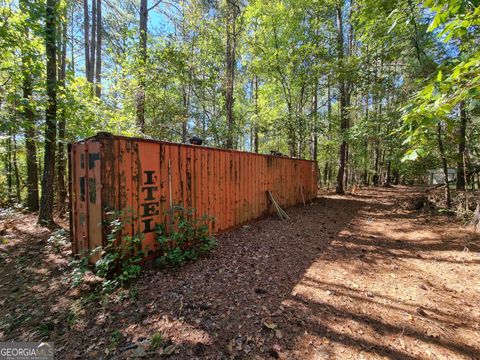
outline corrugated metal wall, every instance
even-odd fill
[[[274,211],[266,192],[270,190],[279,204],[285,208],[316,197],[317,183],[317,162],[290,158],[148,140],[113,136],[99,136],[73,145],[70,151],[72,214],[72,238],[74,242],[74,251],[78,253],[106,244],[107,229],[103,225],[108,219],[108,210],[121,210],[125,225],[121,234],[130,236],[143,232],[142,249],[147,252],[155,247],[155,235],[153,231],[155,224],[161,222],[168,224],[170,204],[181,205],[187,208],[195,208],[198,216],[208,214],[216,219],[209,227],[213,233],[231,228]]]

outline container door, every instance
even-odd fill
[[[97,247],[102,245],[101,216],[101,193],[99,143],[92,143],[73,144],[71,153],[72,161],[72,201],[73,221],[74,251],[79,254],[86,255]],[[95,256],[90,260],[93,262],[99,257]]]
[[[86,160],[88,159],[85,164],[86,170],[86,200],[88,208],[88,227],[89,249],[92,251],[98,249],[91,259],[92,262],[96,262],[100,257],[100,253],[99,249],[102,245],[102,223],[101,180],[100,142],[91,142],[87,144]]]

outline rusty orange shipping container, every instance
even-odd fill
[[[71,211],[71,235],[74,253],[80,254],[107,245],[107,222],[112,210],[122,214],[122,236],[131,236],[142,233],[142,250],[146,253],[157,248],[154,229],[157,223],[168,223],[169,210],[172,204],[194,209],[199,217],[205,214],[214,217],[210,230],[215,233],[231,228],[274,211],[267,192],[271,192],[280,206],[285,208],[315,198],[317,187],[317,163],[312,161],[230,150],[111,135],[107,133],[99,133],[94,137],[69,145],[69,164]]]

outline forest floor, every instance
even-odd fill
[[[207,359],[480,359],[480,241],[478,236],[449,218],[410,209],[411,199],[418,195],[418,189],[397,187],[390,189],[364,189],[347,196],[325,195],[307,206],[287,209],[291,219],[284,222],[270,216],[219,236],[219,246],[208,256],[179,268],[159,269],[150,264],[130,289],[118,290],[107,296],[92,291],[95,279],[76,288],[71,288],[70,245],[59,246],[52,242],[48,230],[36,226],[30,214],[1,219],[0,272],[0,340],[48,340],[54,342],[58,359],[144,358]],[[158,342],[160,333],[164,341],[155,351],[151,343]]]

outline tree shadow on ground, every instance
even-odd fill
[[[214,359],[235,358],[325,358],[338,356],[336,346],[342,346],[352,352],[413,360],[418,357],[408,349],[388,344],[388,336],[436,346],[458,355],[475,357],[477,349],[463,342],[446,336],[441,328],[478,330],[474,320],[465,315],[457,316],[447,309],[426,306],[419,302],[402,300],[378,291],[366,292],[345,284],[343,279],[328,276],[327,270],[353,263],[346,275],[364,262],[367,268],[360,271],[389,271],[384,261],[415,258],[415,252],[444,251],[458,251],[458,247],[439,240],[431,244],[407,244],[376,235],[372,237],[352,236],[351,231],[360,230],[359,217],[366,217],[383,195],[369,193],[360,197],[326,196],[308,205],[288,209],[290,221],[280,221],[272,217],[253,222],[236,230],[220,235],[220,246],[208,256],[180,268],[159,269],[150,264],[131,291],[118,292],[105,303],[105,298],[91,296],[87,289],[67,289],[65,258],[57,259],[47,252],[22,270],[21,277],[25,283],[21,296],[5,295],[10,305],[3,309],[2,318],[16,300],[21,313],[35,308],[38,312],[33,319],[15,325],[1,335],[3,340],[49,340],[57,344],[59,358],[128,357],[128,351],[122,353],[118,350],[143,341],[158,332],[175,344],[175,359],[210,358]],[[395,319],[382,318],[386,308],[396,316],[414,315],[421,324],[403,325]],[[0,268],[12,278],[17,272],[2,261]],[[43,321],[53,325],[49,332],[42,334],[37,328]],[[425,328],[432,323],[440,329],[440,334],[429,335]],[[52,272],[42,277],[37,270],[44,267],[50,268]],[[29,281],[33,277],[38,280],[39,289],[35,289]],[[29,248],[28,239],[19,248]],[[381,205],[379,212],[393,205]],[[71,320],[72,313],[79,318]],[[388,188],[387,196],[394,192]],[[398,249],[406,252],[398,255]]]

